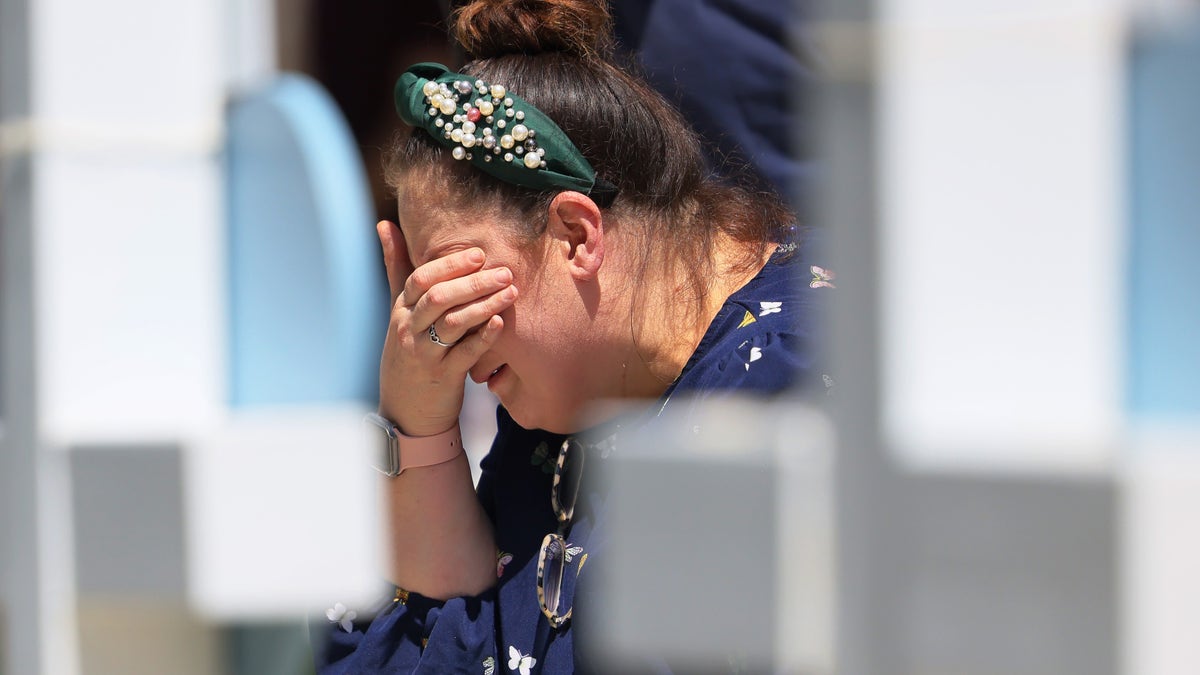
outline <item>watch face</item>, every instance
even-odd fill
[[[377,468],[388,476],[393,477],[399,475],[399,466],[398,455],[394,441],[388,437],[380,443],[379,458]]]
[[[375,413],[370,413],[363,420],[363,431],[370,436],[366,441],[376,446],[374,468],[388,476],[396,476],[399,472],[399,460],[393,425],[385,418]]]

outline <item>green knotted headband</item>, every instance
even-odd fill
[[[401,75],[393,91],[397,112],[404,121],[427,132],[435,141],[450,149],[455,160],[466,160],[485,172],[503,181],[540,191],[573,190],[588,194],[602,207],[610,206],[618,191],[614,185],[596,176],[595,171],[564,132],[552,120],[530,104],[502,86],[450,71],[439,63],[421,63],[412,66]]]

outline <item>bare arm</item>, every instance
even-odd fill
[[[490,588],[496,581],[496,552],[490,523],[477,500],[466,454],[448,463],[406,470],[402,475],[388,480],[386,490],[391,578],[396,585],[435,599],[478,594]]]
[[[456,424],[462,406],[466,373],[498,337],[504,326],[499,313],[515,301],[516,291],[506,270],[485,270],[482,252],[477,249],[455,253],[413,269],[400,230],[395,224],[383,220],[377,227],[384,254],[393,301],[391,318],[380,369],[380,412],[412,437],[439,434]],[[496,583],[494,538],[489,520],[477,500],[467,459],[464,453],[448,463],[409,469],[393,479],[385,479],[391,576],[397,586],[436,599],[478,594]],[[435,325],[441,339],[455,345],[448,348],[431,343],[426,334],[430,325]]]

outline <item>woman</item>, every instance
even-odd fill
[[[777,198],[719,184],[707,176],[699,143],[682,118],[643,82],[610,63],[609,18],[603,2],[583,0],[475,0],[455,14],[455,33],[472,61],[458,74],[431,63],[411,67],[396,86],[397,110],[416,129],[396,147],[390,174],[398,196],[399,224],[378,224],[394,302],[381,365],[380,415],[395,429],[403,470],[386,484],[395,597],[373,621],[354,624],[338,613],[321,672],[566,672],[587,667],[576,654],[571,617],[587,611],[588,580],[582,565],[603,550],[603,496],[585,481],[583,467],[619,450],[621,429],[651,423],[672,400],[727,391],[778,392],[807,370],[810,291],[797,288],[792,218]],[[475,491],[456,425],[468,375],[499,397],[498,433]],[[598,402],[644,400],[644,413],[619,417]]]

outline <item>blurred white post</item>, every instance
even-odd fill
[[[40,362],[38,407],[44,414],[40,434],[57,446],[173,441],[182,433],[205,429],[219,416],[224,397],[223,224],[218,156],[225,90],[221,67],[225,44],[219,6],[202,0],[163,3],[146,0],[94,3],[77,0],[46,0],[32,6],[34,99],[30,121],[34,178],[32,259],[36,278]]]
[[[0,643],[1,671],[15,673],[75,673],[79,669],[74,621],[74,587],[66,461],[62,454],[48,452],[49,446],[39,433],[41,417],[36,401],[39,390],[37,352],[37,286],[31,254],[35,237],[33,112],[36,108],[34,67],[36,43],[31,34],[34,18],[33,3],[22,0],[0,0],[0,173],[0,562]]]
[[[1034,0],[978,0],[966,3],[937,0],[884,0],[881,5],[880,97],[881,277],[884,436],[903,458],[916,465],[1030,471],[1106,471],[1118,442],[1121,425],[1124,215],[1122,159],[1125,12],[1121,0],[1087,0],[1069,3]]]
[[[1122,485],[1124,489],[1121,556],[1124,641],[1123,674],[1183,675],[1194,672],[1200,656],[1200,575],[1200,535],[1195,524],[1200,513],[1200,434],[1194,423],[1173,428],[1141,429],[1135,436],[1131,454],[1123,466]]]
[[[277,72],[277,65],[276,4],[274,0],[225,0],[223,7],[225,12],[227,43],[225,51],[225,65],[229,86],[234,90],[242,90],[260,83]]]
[[[226,85],[223,7],[205,0],[88,2],[80,0],[5,1],[2,43],[24,46],[15,62],[6,47],[4,95],[23,94],[20,108],[5,107],[0,136],[6,165],[4,354],[6,435],[4,440],[5,468],[17,470],[6,478],[20,489],[9,499],[13,544],[4,548],[7,672],[71,674],[80,671],[67,450],[84,446],[178,444],[217,420],[224,398],[223,228],[218,159]]]
[[[1115,653],[1109,598],[1111,495],[1107,474],[1121,437],[1122,233],[1121,158],[1123,15],[1115,1],[1092,0],[1076,3],[988,0],[838,0],[827,4],[831,82],[821,103],[828,185],[823,220],[834,230],[832,267],[839,273],[838,302],[831,308],[832,352],[839,387],[835,398],[838,555],[837,672],[1109,672]],[[1052,634],[1031,626],[1053,626],[1084,611],[1086,618]],[[1052,584],[1065,575],[1079,582],[1064,590]],[[1094,575],[1077,573],[1082,559]]]

